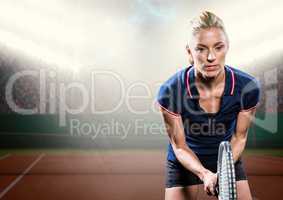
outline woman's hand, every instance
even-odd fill
[[[209,195],[215,195],[215,188],[217,181],[217,174],[212,172],[208,170],[205,170],[204,174],[203,172],[203,176],[202,180],[204,185],[204,191]]]

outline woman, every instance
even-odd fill
[[[168,146],[167,166],[165,200],[193,199],[197,199],[199,189],[203,188],[207,194],[214,194],[215,185],[217,180],[216,172],[217,170],[217,158],[218,148],[221,141],[231,141],[233,156],[235,163],[235,169],[237,185],[237,195],[239,200],[247,200],[252,199],[246,175],[240,157],[245,147],[248,130],[252,119],[255,113],[259,98],[260,91],[258,82],[251,76],[239,70],[225,64],[225,59],[229,46],[229,41],[222,20],[213,13],[205,11],[191,21],[191,35],[187,47],[187,51],[192,65],[187,68],[180,71],[175,74],[161,86],[157,100],[160,106],[162,114],[167,130],[170,142]]]

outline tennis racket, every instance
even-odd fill
[[[236,180],[235,173],[234,164],[231,145],[228,141],[222,141],[219,147],[218,154],[217,169],[218,179],[218,183],[216,189],[216,190],[218,194],[218,199],[221,200],[235,200],[237,199]]]

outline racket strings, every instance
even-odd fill
[[[219,173],[219,199],[224,200],[233,200],[237,198],[236,195],[236,181],[234,165],[232,152],[230,144],[224,143],[220,148],[219,153],[219,157],[220,159],[218,165],[219,165],[218,169]]]

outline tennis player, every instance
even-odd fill
[[[191,65],[188,67],[179,71],[166,81],[160,88],[157,99],[167,130],[170,142],[168,146],[165,200],[172,200],[196,199],[199,191],[203,189],[208,194],[214,194],[215,185],[217,181],[217,160],[218,148],[221,141],[231,141],[237,185],[237,195],[239,200],[247,200],[252,199],[247,177],[241,159],[241,155],[246,145],[248,130],[255,113],[259,100],[260,93],[259,84],[255,78],[248,74],[235,68],[225,64],[225,58],[229,48],[229,41],[222,20],[214,14],[205,10],[191,21],[191,25],[190,36],[188,41],[187,50]]]

